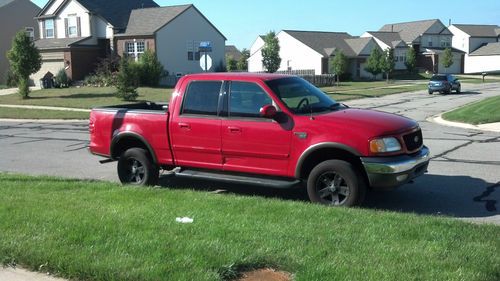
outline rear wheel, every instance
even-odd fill
[[[431,95],[433,94],[433,91],[429,90],[428,89],[428,94]]]
[[[307,183],[307,190],[310,200],[317,203],[333,206],[353,206],[360,205],[364,199],[366,188],[363,178],[357,171],[353,165],[345,161],[337,160],[328,160],[317,165],[310,173]]]
[[[459,94],[461,93],[461,85],[459,85],[456,90],[456,93]]]
[[[159,170],[153,162],[150,157],[148,152],[141,148],[130,148],[123,153],[120,157],[117,167],[118,175],[120,180],[122,184],[143,185],[153,185],[157,184],[159,176]]]

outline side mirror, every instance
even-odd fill
[[[276,107],[270,104],[268,105],[264,105],[260,110],[260,116],[264,118],[272,119],[276,116],[277,112],[277,111]]]

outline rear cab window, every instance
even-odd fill
[[[430,80],[433,81],[447,81],[447,76],[445,75],[433,75]]]
[[[219,99],[223,82],[221,81],[192,81],[188,86],[187,90],[184,97],[182,106],[181,111],[181,115],[191,114],[196,115],[200,115],[217,116],[219,109]]]

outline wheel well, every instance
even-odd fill
[[[156,158],[153,153],[150,147],[143,141],[135,137],[129,136],[127,137],[123,137],[121,138],[112,145],[112,156],[111,154],[112,159],[119,159],[122,154],[123,153],[130,148],[141,148],[147,151],[154,163],[156,163]]]
[[[300,179],[307,179],[313,168],[317,166],[320,163],[329,160],[342,160],[348,162],[354,166],[363,177],[366,183],[370,182],[369,181],[361,161],[359,157],[345,150],[337,148],[323,148],[315,151],[309,154],[303,162],[300,171]]]

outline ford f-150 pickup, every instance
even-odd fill
[[[311,201],[329,205],[355,206],[361,204],[368,188],[389,189],[405,184],[426,172],[429,161],[429,150],[424,144],[421,130],[417,122],[402,116],[377,111],[351,108],[334,100],[308,82],[299,77],[273,74],[205,73],[184,76],[178,82],[171,96],[170,102],[162,104],[150,102],[95,108],[91,112],[89,124],[90,138],[89,152],[108,158],[100,162],[118,161],[117,168],[119,180],[124,184],[151,185],[157,184],[160,169],[169,171],[174,175],[284,188],[302,186],[306,188]]]

